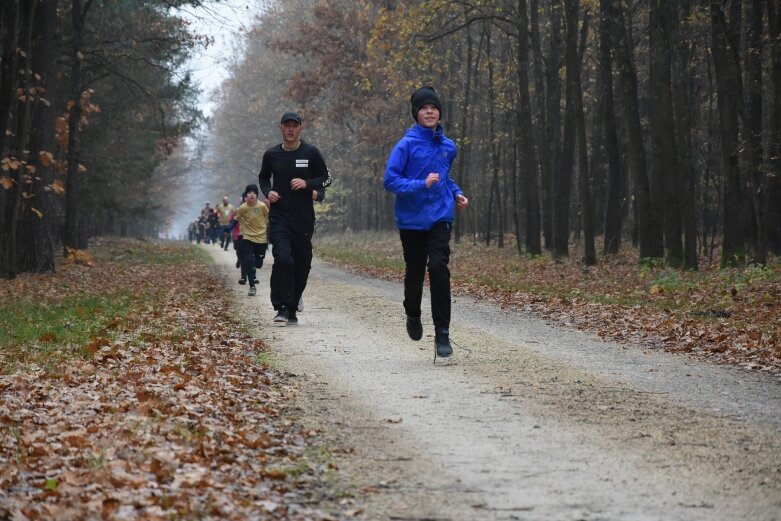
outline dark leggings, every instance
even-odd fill
[[[254,286],[254,282],[256,278],[256,269],[260,269],[262,266],[268,244],[266,243],[255,243],[244,238],[241,242],[242,256],[242,265],[243,271],[246,275],[249,281],[250,286]]]
[[[439,222],[430,230],[400,230],[400,235],[406,268],[404,283],[404,306],[407,316],[420,317],[423,287],[427,262],[428,267],[431,297],[431,310],[435,328],[448,329],[451,317],[450,271],[448,267],[450,252],[449,245],[452,223],[448,222]]]

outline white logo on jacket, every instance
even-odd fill
[[[296,168],[307,168],[309,160],[307,159],[296,159]]]

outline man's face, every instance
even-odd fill
[[[292,120],[288,120],[280,125],[280,129],[283,139],[287,143],[293,143],[298,141],[300,134],[302,130],[302,126],[297,122]]]
[[[227,196],[222,199],[223,205],[227,205],[229,201],[228,197]]]

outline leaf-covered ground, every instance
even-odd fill
[[[329,515],[314,508],[329,491],[330,465],[328,456],[317,444],[318,435],[297,425],[289,408],[296,388],[267,364],[266,345],[252,338],[231,312],[224,289],[194,248],[174,243],[109,240],[96,243],[92,256],[81,253],[68,261],[53,275],[28,275],[0,283],[4,334],[0,339],[0,519],[329,519]]]
[[[519,256],[510,241],[501,249],[463,242],[452,245],[451,269],[454,296],[466,295],[493,302],[502,307],[528,311],[562,324],[590,331],[612,340],[641,343],[649,346],[781,375],[781,261],[773,258],[768,266],[720,269],[703,261],[699,272],[685,272],[657,265],[640,263],[636,252],[626,247],[621,255],[600,258],[597,266],[584,267],[577,252],[565,259],[555,260],[548,256]],[[317,252],[321,257],[369,275],[399,281],[403,278],[403,263],[399,238],[394,234],[345,234],[318,238]]]

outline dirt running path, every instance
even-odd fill
[[[433,362],[433,327],[428,324],[425,338],[417,343],[406,338],[400,285],[358,276],[316,261],[305,296],[305,308],[298,327],[274,327],[268,295],[269,264],[261,270],[258,297],[246,297],[246,287],[236,285],[235,256],[208,248],[239,300],[252,299],[256,329],[278,354],[282,368],[297,375],[303,389],[300,403],[303,421],[324,429],[337,456],[344,492],[356,494],[340,503],[363,519],[684,520],[781,520],[781,385],[777,379],[732,368],[695,363],[683,357],[604,342],[589,335],[548,325],[536,318],[458,298],[454,304],[451,336],[456,344],[453,358]]]

